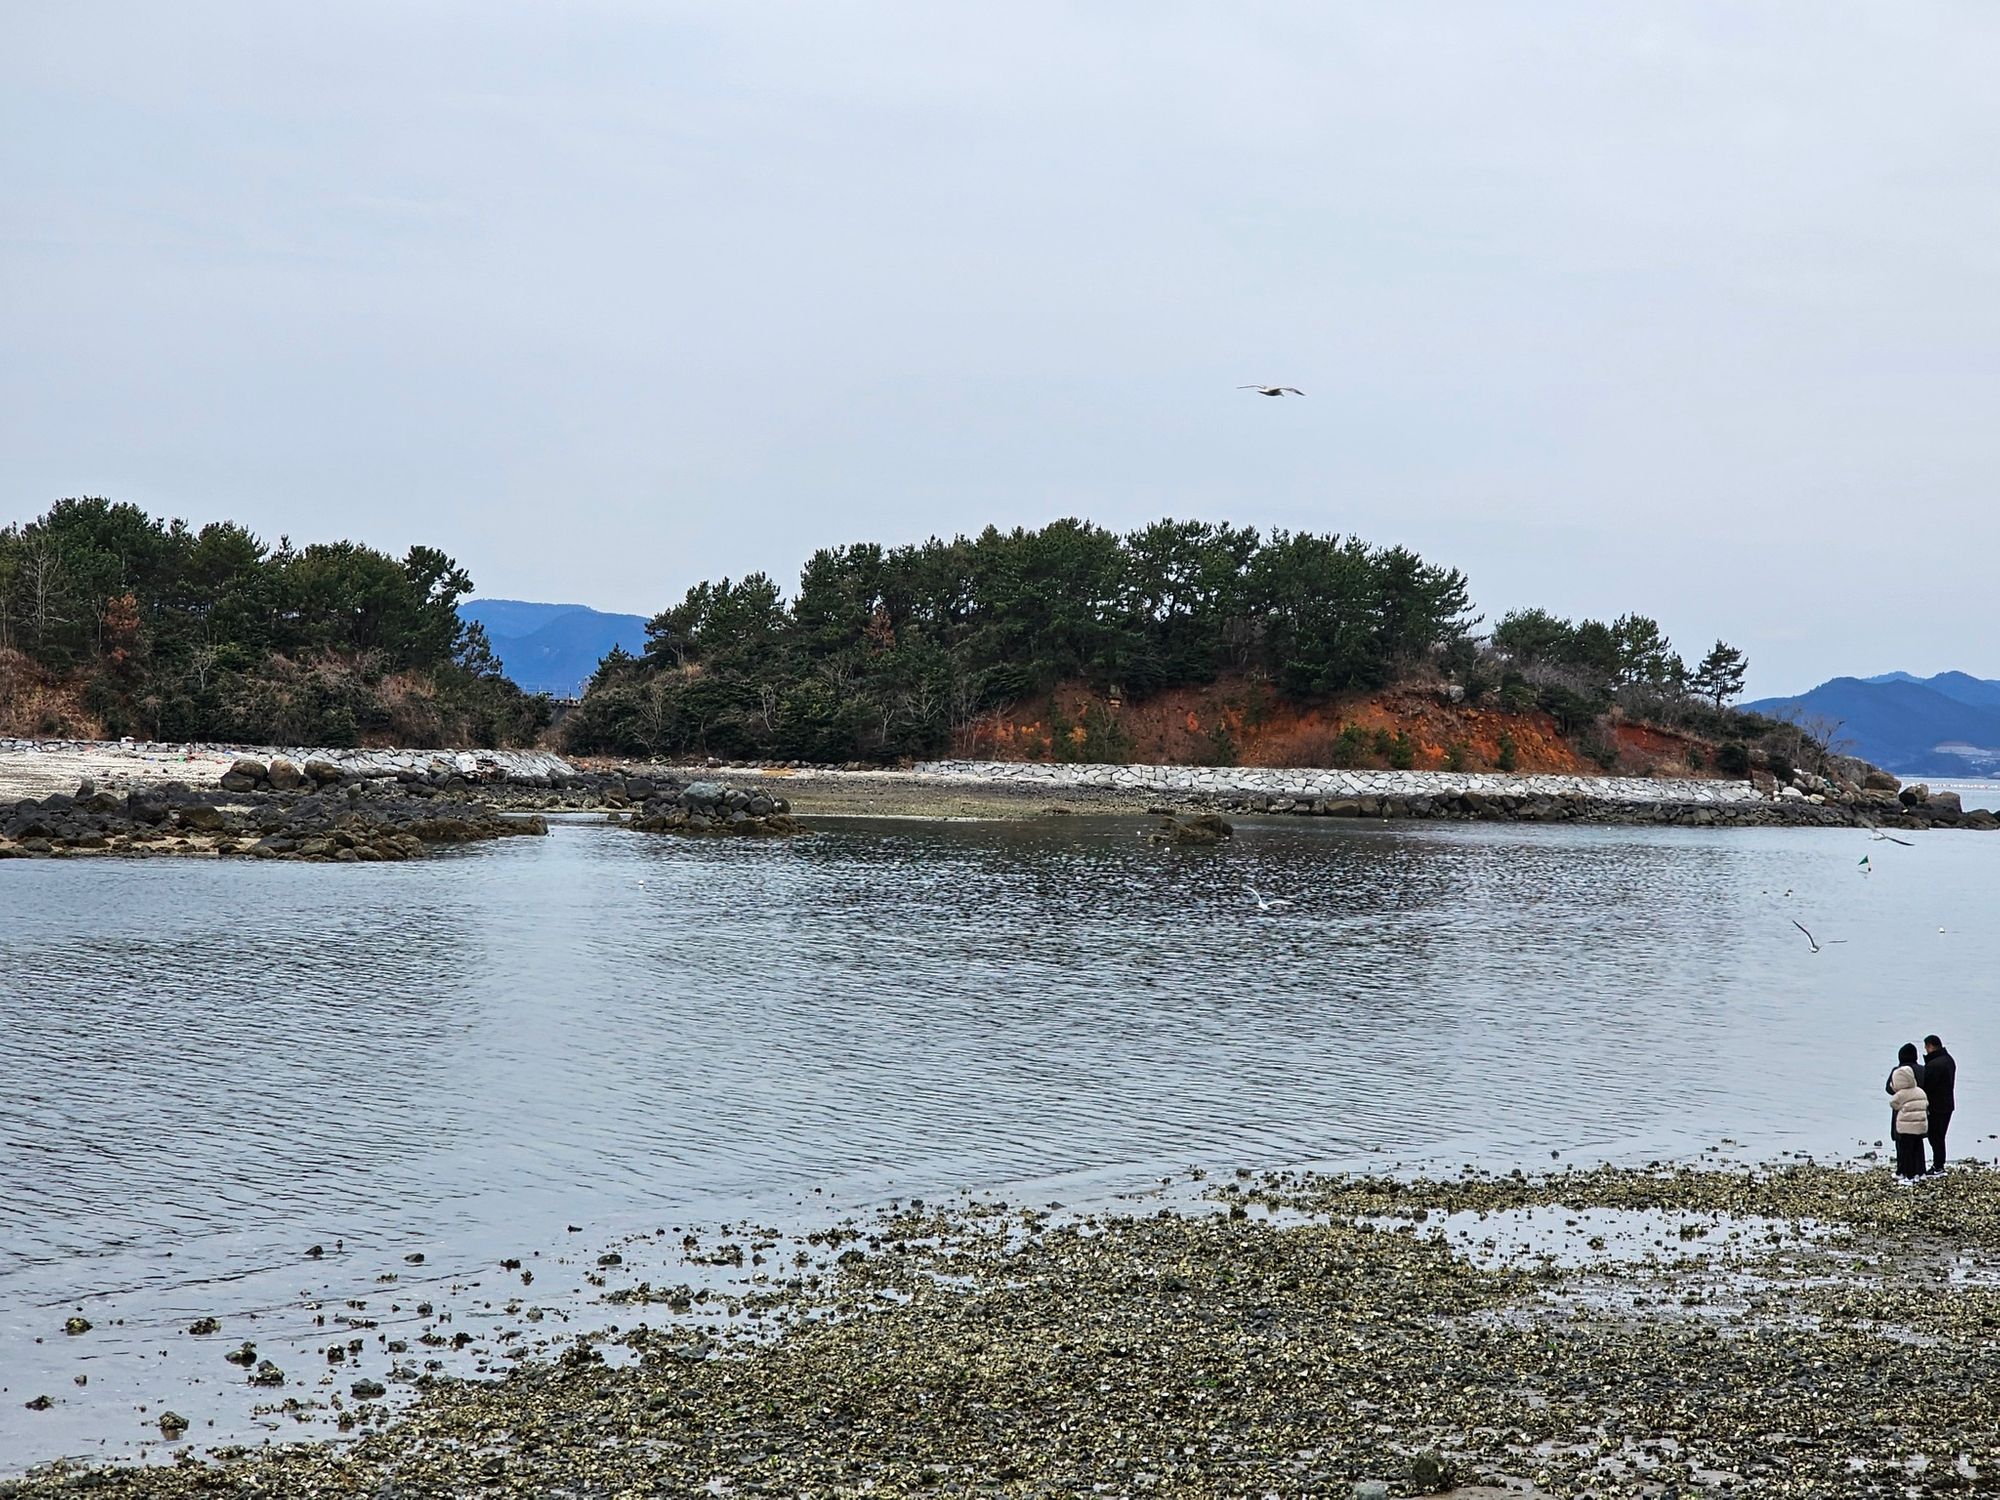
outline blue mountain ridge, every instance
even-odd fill
[[[562,698],[577,696],[604,656],[616,645],[636,654],[644,650],[646,617],[597,611],[589,606],[495,599],[473,599],[459,605],[460,619],[481,624],[506,674],[527,692],[546,692]]]
[[[1892,673],[1869,679],[1835,678],[1795,697],[1762,699],[1741,707],[1774,717],[1834,726],[1835,746],[1899,775],[1951,777],[2000,776],[2000,683],[1953,670],[1923,680],[1906,673]]]

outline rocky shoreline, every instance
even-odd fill
[[[231,771],[215,789],[196,789],[175,781],[151,783],[119,793],[84,780],[74,792],[18,801],[0,813],[0,859],[90,856],[198,856],[350,863],[400,862],[443,847],[504,837],[546,834],[548,824],[539,816],[508,815],[482,803],[456,798],[440,802],[403,792],[394,784],[343,783],[338,772],[319,782],[283,761],[276,762],[282,787]]]
[[[788,1241],[766,1229],[638,1242],[596,1257],[601,1300],[629,1312],[625,1325],[566,1341],[488,1381],[399,1374],[408,1405],[384,1406],[382,1382],[338,1370],[345,1441],[198,1450],[184,1441],[198,1409],[156,1419],[175,1463],[53,1466],[0,1488],[5,1500],[97,1493],[147,1500],[200,1496],[740,1494],[1318,1496],[1855,1496],[1989,1489],[2000,1477],[2000,1385],[1988,1378],[2000,1301],[2000,1173],[1974,1162],[1900,1192],[1881,1166],[1798,1163],[1429,1178],[1277,1173],[1190,1184],[1195,1197],[1086,1215],[986,1199],[905,1203]],[[682,1282],[720,1264],[744,1273],[727,1304]],[[409,1339],[451,1341],[443,1307]]]
[[[1963,806],[1960,798],[1853,763],[1836,779],[1797,771],[1782,785],[1763,775],[1744,781],[1406,772],[952,761],[885,770],[736,763],[697,766],[577,764],[546,752],[323,751],[225,757],[214,747],[40,745],[0,742],[0,809],[8,796],[46,795],[63,772],[125,792],[172,777],[196,785],[206,772],[226,792],[289,795],[303,788],[367,787],[416,801],[444,797],[520,812],[601,811],[631,814],[632,827],[651,832],[768,834],[795,831],[798,817],[850,816],[1015,818],[1078,810],[1122,814],[1194,812],[1370,819],[1655,825],[1703,828],[1850,827],[1903,830],[2000,828],[2000,815]]]

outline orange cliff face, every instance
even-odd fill
[[[1337,746],[1344,727],[1354,725],[1369,744],[1360,764],[1380,764],[1371,744],[1377,731],[1409,737],[1414,769],[1447,769],[1456,746],[1459,769],[1502,770],[1503,737],[1513,742],[1513,770],[1524,773],[1701,775],[1687,761],[1691,748],[1702,766],[1714,761],[1701,740],[1652,727],[1620,723],[1614,727],[1618,764],[1608,770],[1570,744],[1550,715],[1453,702],[1439,689],[1407,687],[1302,706],[1278,698],[1266,682],[1226,678],[1206,687],[1173,689],[1141,702],[1113,700],[1075,684],[1064,684],[1049,698],[1029,700],[977,720],[959,735],[953,753],[969,758],[1002,760],[1105,759],[1154,764],[1232,764],[1277,767],[1322,767],[1340,764],[1347,747]]]

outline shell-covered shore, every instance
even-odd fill
[[[77,1493],[165,1496],[1060,1495],[1401,1495],[1498,1484],[1545,1495],[1905,1496],[2000,1485],[2000,1173],[1972,1164],[1904,1189],[1877,1168],[1799,1164],[1759,1169],[1617,1169],[1439,1180],[1284,1175],[1203,1183],[1195,1202],[1081,1216],[981,1201],[945,1209],[909,1204],[768,1266],[729,1333],[680,1319],[686,1294],[648,1284],[607,1293],[633,1305],[636,1326],[575,1342],[494,1382],[424,1382],[403,1408],[362,1404],[356,1439],[195,1454],[167,1465],[49,1470],[0,1489],[11,1500]]]

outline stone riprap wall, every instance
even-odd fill
[[[0,738],[0,755],[18,766],[45,765],[51,773],[74,781],[79,774],[103,779],[179,779],[194,783],[218,780],[239,758],[264,762],[281,759],[300,766],[314,761],[337,768],[346,779],[367,780],[392,778],[404,773],[459,775],[467,780],[529,782],[575,776],[575,768],[559,756],[544,751],[467,750],[340,749],[119,741],[27,740]]]
[[[916,769],[921,775],[1063,788],[1091,788],[1222,799],[1263,798],[1304,802],[1360,798],[1438,799],[1468,796],[1565,799],[1624,805],[1714,805],[1768,801],[1747,781],[1378,770],[1345,770],[1028,763],[953,760],[921,763]]]
[[[539,751],[477,749],[456,751],[359,749],[341,750],[297,748],[235,751],[234,757],[260,760],[285,759],[299,766],[316,761],[337,767],[345,778],[360,780],[393,778],[405,773],[458,775],[468,780],[534,783],[538,780],[574,777],[576,769],[557,754]]]

